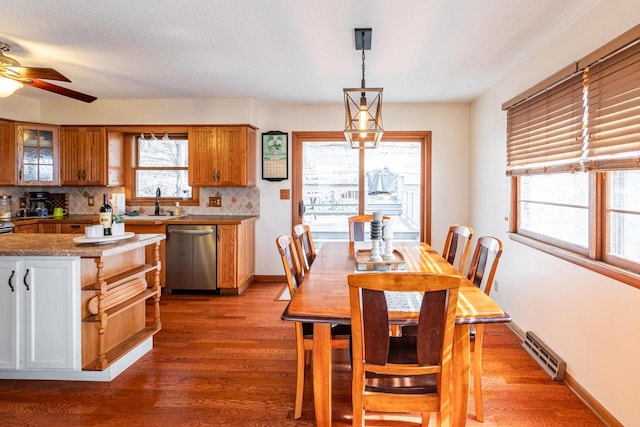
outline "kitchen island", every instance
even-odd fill
[[[136,234],[126,238],[92,244],[79,244],[82,235],[60,234],[22,233],[2,236],[0,242],[0,378],[79,380],[110,381],[153,348],[153,335],[161,329],[159,304],[160,298],[159,276],[161,267],[159,254],[160,242],[165,239],[165,234]],[[154,255],[151,260],[144,254],[150,250]]]

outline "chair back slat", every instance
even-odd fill
[[[484,236],[479,238],[474,251],[467,275],[467,278],[476,286],[482,290],[485,294],[489,295],[494,278],[503,248],[502,242],[497,238],[489,236]]]
[[[435,365],[439,363],[442,352],[442,333],[446,316],[446,308],[448,304],[448,291],[444,290],[425,293],[422,300],[418,325],[417,344],[417,360],[419,365]]]
[[[356,242],[363,241],[367,240],[365,234],[365,224],[373,221],[373,214],[365,214],[361,215],[352,216],[348,218],[349,230],[349,240],[352,242]],[[382,219],[383,221],[391,218],[385,215]]]
[[[304,278],[304,274],[292,236],[279,236],[276,240],[276,244],[279,252],[285,273],[286,278],[291,298],[293,296]]]
[[[471,241],[473,235],[473,231],[470,227],[461,225],[451,225],[449,228],[442,254],[449,264],[453,265],[461,272],[463,271],[465,264]],[[458,254],[460,255],[457,262],[456,261]]]
[[[364,328],[364,337],[365,359],[366,363],[372,363],[382,365],[386,364],[388,360],[389,350],[389,323],[387,306],[387,302],[383,291],[378,291],[367,289],[362,289],[362,313]]]
[[[316,251],[311,231],[309,226],[305,224],[296,224],[293,229],[293,236],[298,253],[302,268],[305,272],[309,270],[316,257]]]

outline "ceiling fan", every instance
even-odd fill
[[[43,81],[48,80],[71,82],[68,78],[52,68],[30,67],[22,67],[19,62],[12,58],[5,56],[4,52],[10,51],[10,46],[4,42],[0,42],[0,81],[3,78],[25,85],[41,89],[85,102],[90,103],[97,99],[96,97],[72,90],[67,88]],[[23,86],[16,85],[18,88]]]

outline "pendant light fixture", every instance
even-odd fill
[[[362,79],[360,88],[344,88],[345,112],[345,137],[353,149],[360,149],[377,148],[384,132],[382,121],[382,88],[365,88],[365,50],[371,50],[371,44],[372,28],[360,28],[355,30],[355,42],[356,50],[362,50]]]

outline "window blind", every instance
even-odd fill
[[[583,170],[640,169],[640,26],[636,26],[609,44],[577,62],[576,70],[560,80],[561,74],[552,76],[556,82],[538,91],[539,85],[521,95],[523,100],[502,105],[507,111],[507,175],[522,175]]]
[[[588,147],[586,155],[588,168],[592,170],[607,170],[640,168],[640,42],[635,44],[600,61],[588,68],[588,117],[587,121],[588,135],[587,141]]]
[[[584,142],[582,129],[584,112],[583,89],[583,74],[579,72],[572,75],[551,87],[509,108],[507,118],[507,175],[517,175],[558,171],[568,171],[574,168],[583,154]]]

